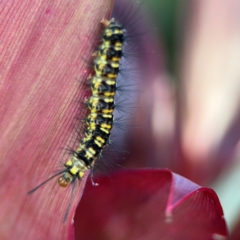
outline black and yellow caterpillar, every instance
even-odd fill
[[[123,53],[122,51],[125,38],[124,35],[124,29],[122,25],[115,21],[115,19],[107,20],[104,19],[100,22],[103,24],[104,28],[101,40],[101,44],[96,52],[93,54],[94,58],[94,74],[89,76],[88,80],[90,83],[92,95],[87,99],[85,101],[90,111],[89,115],[85,120],[87,127],[84,133],[84,137],[76,150],[72,151],[70,159],[64,164],[64,169],[60,172],[51,177],[28,193],[31,194],[44,184],[58,175],[61,175],[58,180],[59,185],[62,187],[66,187],[77,179],[82,179],[84,176],[87,170],[92,168],[104,148],[108,143],[113,125],[113,117],[115,105],[115,96],[117,88],[116,79],[119,72],[120,63]]]
[[[99,156],[104,148],[108,143],[109,138],[113,124],[113,114],[115,106],[116,80],[119,70],[120,62],[122,55],[122,50],[124,39],[124,28],[113,19],[109,20],[111,21],[103,20],[101,22],[104,26],[104,30],[102,36],[102,42],[94,56],[95,57],[94,64],[94,76],[89,77],[92,94],[90,98],[86,100],[90,113],[86,119],[86,123],[88,126],[85,132],[85,136],[80,143],[79,147],[72,153],[72,156],[64,165],[66,169],[58,180],[60,187],[65,187],[67,186],[76,179],[81,179],[87,170],[93,167],[96,160]]]

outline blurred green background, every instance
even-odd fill
[[[178,42],[177,39],[179,39],[180,32],[184,18],[186,8],[187,0],[145,0],[142,5],[146,4],[148,9],[148,13],[151,17],[154,22],[155,26],[157,29],[159,36],[162,40],[166,53],[166,61],[167,67],[170,73],[175,73],[175,64],[176,46],[178,46]]]

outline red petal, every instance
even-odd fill
[[[77,0],[67,1],[63,0],[55,1],[44,0],[34,1],[1,1],[0,54],[1,63],[0,74],[1,78],[0,87],[0,134],[0,179],[1,185],[0,194],[1,198],[0,205],[0,239],[67,239],[72,230],[70,224],[78,201],[84,187],[84,180],[76,190],[72,202],[69,217],[64,225],[63,218],[69,199],[70,189],[61,189],[52,182],[44,186],[32,195],[28,197],[27,192],[53,174],[59,164],[62,168],[62,162],[66,161],[68,157],[64,148],[75,145],[74,117],[84,118],[86,114],[86,108],[80,109],[79,104],[87,93],[87,88],[78,82],[86,83],[88,66],[84,58],[90,60],[96,43],[100,36],[100,20],[110,15],[112,0],[88,1],[81,1]]]
[[[134,171],[121,172],[110,177],[102,177],[98,179],[99,186],[95,187],[89,184],[85,190],[84,195],[78,207],[75,222],[75,233],[76,239],[120,239],[164,239],[175,240],[192,239],[196,240],[211,239],[226,239],[227,231],[222,209],[217,196],[211,189],[203,188],[184,178],[167,170],[140,170]]]

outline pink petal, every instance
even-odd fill
[[[239,77],[240,73],[239,63],[240,59],[240,22],[239,11],[240,5],[238,0],[226,1],[213,0],[211,1],[194,1],[190,10],[191,15],[187,21],[186,30],[187,35],[185,39],[183,69],[182,75],[184,83],[183,89],[180,101],[182,103],[181,107],[182,131],[182,148],[187,164],[188,171],[192,173],[189,177],[198,181],[206,180],[205,176],[209,175],[207,181],[218,173],[224,162],[227,163],[231,159],[240,136],[239,127],[239,115],[240,99],[239,97],[240,85]]]
[[[89,94],[89,88],[84,85],[89,72],[89,68],[84,58],[90,60],[95,46],[99,39],[101,26],[100,21],[103,17],[109,17],[113,1],[81,1],[77,0],[67,1],[50,1],[46,0],[32,1],[21,0],[23,1],[1,1],[1,7],[0,44],[1,48],[0,55],[1,62],[0,69],[1,80],[0,85],[0,134],[0,177],[1,185],[0,194],[1,198],[0,205],[0,239],[69,239],[73,235],[71,222],[76,206],[83,191],[86,179],[80,183],[75,192],[67,221],[63,225],[63,219],[69,200],[71,189],[60,189],[56,184],[56,178],[30,196],[28,196],[27,192],[52,175],[67,159],[66,146],[76,147],[76,132],[74,118],[78,117],[82,118],[86,117],[87,109],[81,105],[83,98]]]
[[[226,224],[223,217],[223,212],[217,196],[212,189],[203,188],[188,180],[168,170],[154,170],[146,169],[144,170],[136,170],[122,172],[106,177],[102,177],[98,179],[99,186],[95,187],[90,184],[88,184],[83,197],[78,207],[75,222],[75,231],[76,239],[119,239],[154,239],[174,240],[191,239],[197,240],[210,239],[226,239],[227,235]]]

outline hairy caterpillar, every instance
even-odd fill
[[[113,18],[109,21],[104,19],[100,22],[103,24],[104,28],[102,36],[102,42],[98,49],[94,54],[95,59],[94,62],[94,76],[90,75],[88,79],[90,83],[92,95],[87,99],[85,101],[90,111],[90,112],[85,122],[86,122],[87,127],[85,131],[84,136],[76,150],[72,151],[72,155],[68,161],[64,164],[64,169],[51,177],[27,193],[29,194],[33,193],[40,187],[53,178],[60,175],[58,182],[61,187],[66,187],[77,179],[82,179],[86,171],[94,166],[96,160],[99,156],[106,145],[107,145],[113,124],[113,116],[115,105],[115,99],[114,99],[117,87],[116,80],[119,70],[120,62],[122,55],[122,49],[124,41],[124,28]]]

